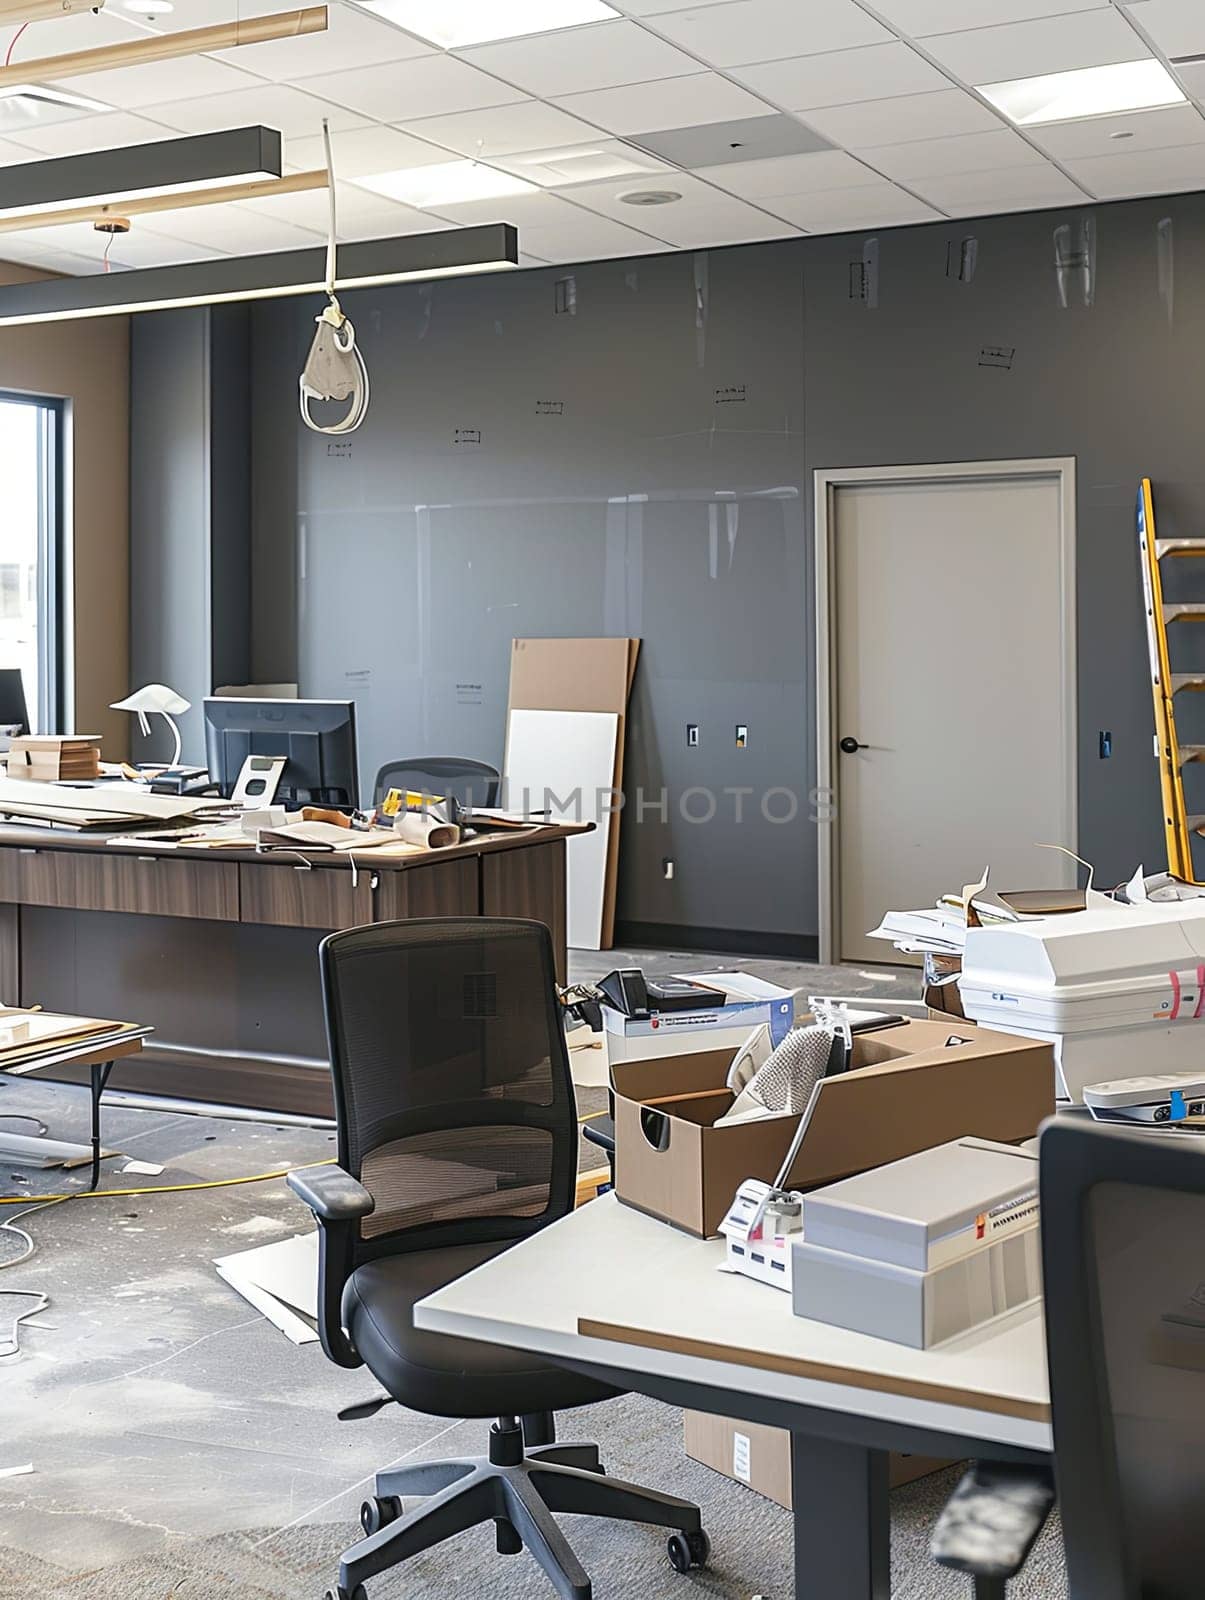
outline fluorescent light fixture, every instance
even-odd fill
[[[620,12],[602,0],[358,0],[363,8],[447,50],[497,40],[565,29],[616,18]]]
[[[41,280],[0,287],[0,327],[185,307],[303,295],[323,296],[325,289],[326,249],[321,247],[236,258],[214,258],[183,265]],[[518,237],[513,225],[495,223],[343,245],[339,249],[337,286],[340,293],[362,287],[505,270],[518,264]]]
[[[35,118],[45,109],[67,108],[89,113],[105,113],[114,109],[111,105],[80,94],[58,89],[52,86],[32,83],[17,83],[0,86],[0,113],[12,108],[19,110],[31,120]]]
[[[977,86],[979,92],[1016,125],[1030,126],[1118,114],[1185,103],[1186,97],[1161,62],[1152,58]]]
[[[504,168],[543,186],[561,186],[654,173],[669,170],[664,162],[621,141],[602,139],[594,143],[495,158]]]
[[[279,132],[258,126],[196,136],[149,142],[143,145],[83,153],[75,156],[25,162],[0,167],[0,218],[40,214],[70,205],[76,208],[279,179],[282,171],[281,140]]]
[[[490,200],[534,192],[537,186],[511,174],[471,160],[459,160],[356,177],[352,183],[384,197],[422,209],[481,200]]]

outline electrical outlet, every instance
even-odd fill
[[[695,748],[699,746],[699,726],[696,724],[687,724],[686,729],[686,740],[688,748]]]
[[[672,880],[675,875],[675,863],[673,858],[665,857],[662,861],[663,875],[666,880]]]
[[[748,742],[748,726],[743,724],[738,723],[735,727],[735,738],[736,748],[739,750],[746,749]]]

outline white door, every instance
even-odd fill
[[[995,890],[1074,885],[1075,864],[1039,844],[1075,845],[1072,614],[1064,599],[1072,584],[1062,479],[1057,471],[1044,475],[925,476],[838,485],[830,500],[831,666],[834,673],[831,769],[835,799],[837,949],[841,959],[898,960],[891,946],[865,937],[886,910],[932,906],[937,896],[975,880],[988,865]]]

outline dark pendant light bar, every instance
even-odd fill
[[[321,247],[236,258],[213,259],[173,266],[35,281],[0,287],[0,327],[218,303],[322,293],[325,286],[325,247]],[[518,265],[518,236],[515,227],[505,222],[340,245],[337,290],[508,269]]]
[[[12,164],[0,168],[0,218],[58,210],[66,206],[119,204],[124,200],[280,178],[282,171],[281,135],[260,125],[63,157]]]

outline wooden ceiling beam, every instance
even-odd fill
[[[93,223],[111,217],[129,218],[180,209],[327,189],[328,180],[325,169],[283,175],[280,179],[247,181],[243,183],[110,202],[100,206],[66,208],[61,210],[0,217],[0,234],[82,222]]]

